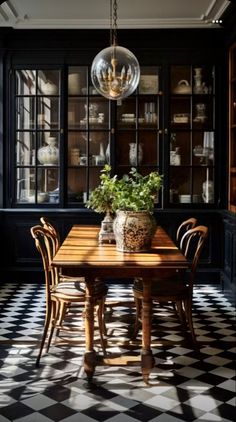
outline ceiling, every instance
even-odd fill
[[[0,1],[0,27],[27,28],[109,28],[110,0],[9,0],[7,1]],[[118,28],[187,28],[218,27],[219,23],[211,22],[219,19],[231,2],[227,0],[118,0]]]

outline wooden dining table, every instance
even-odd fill
[[[142,326],[141,368],[144,381],[148,383],[149,376],[154,363],[151,347],[151,286],[155,281],[160,282],[165,279],[166,274],[172,272],[180,274],[190,267],[184,256],[163,228],[158,227],[153,238],[151,249],[147,252],[131,253],[116,251],[116,244],[98,244],[98,236],[100,227],[91,225],[74,225],[63,242],[52,261],[52,265],[61,268],[70,275],[79,275],[85,277],[86,289],[85,314],[85,342],[84,367],[88,380],[91,381],[93,377],[97,362],[96,355],[94,348],[94,311],[93,286],[95,278],[108,279],[119,279],[119,282],[125,281],[129,278],[141,277],[143,280],[143,303]]]

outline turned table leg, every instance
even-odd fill
[[[143,289],[142,312],[142,342],[141,361],[141,365],[143,378],[146,384],[148,384],[149,377],[151,370],[154,365],[154,361],[150,345],[151,343],[151,323],[152,313],[151,290],[151,282],[147,280],[143,279]]]
[[[88,281],[86,277],[86,289],[85,312],[85,336],[86,346],[84,358],[84,369],[87,376],[88,381],[92,381],[93,375],[95,370],[96,362],[96,353],[94,349],[94,305],[93,284],[93,280],[89,279]]]

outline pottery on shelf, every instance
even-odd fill
[[[80,92],[80,75],[77,73],[72,73],[68,75],[68,91],[69,95],[78,95]]]
[[[58,93],[58,89],[57,85],[52,82],[48,80],[45,81],[47,82],[41,81],[41,90],[43,94],[48,95],[56,95]]]
[[[129,159],[130,165],[134,165],[133,166],[137,165],[137,163],[140,164],[142,163],[143,155],[143,151],[142,144],[138,144],[138,150],[137,149],[137,144],[135,143],[129,143],[130,148],[129,151]],[[138,151],[138,155],[137,152],[137,150]]]
[[[57,165],[59,160],[59,150],[57,146],[56,145],[57,141],[56,137],[49,137],[45,142],[49,145],[39,148],[37,155],[37,157],[40,163],[44,165]]]

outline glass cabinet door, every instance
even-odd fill
[[[98,94],[91,82],[89,66],[65,66],[62,74],[62,68],[32,69],[24,68],[14,70],[13,112],[14,120],[13,130],[14,152],[14,204],[21,206],[31,204],[37,206],[83,206],[90,193],[100,182],[101,171],[106,163],[112,164],[112,172],[120,177],[135,167],[144,175],[156,170],[164,174],[164,206],[184,206],[188,204],[215,204],[215,141],[216,137],[215,120],[215,68],[200,63],[195,65],[171,65],[164,84],[170,90],[165,92],[165,99],[162,91],[163,71],[161,66],[142,66],[139,86],[133,95],[116,102],[110,101]],[[164,119],[168,123],[164,132],[163,127]]]
[[[42,70],[36,70],[22,69],[15,71],[15,93],[14,97],[15,119],[14,133],[15,145],[15,158],[16,156],[15,169],[16,174],[15,183],[15,202],[19,204],[38,204],[59,203],[59,180],[60,124],[60,71],[52,69]]]
[[[68,68],[68,161],[68,185],[67,189],[68,195],[68,203],[85,202],[88,198],[89,194],[99,183],[100,172],[104,165],[110,162],[110,104],[108,100],[98,94],[90,81],[88,67],[74,66]]]
[[[117,104],[116,122],[117,122],[115,154],[116,160],[116,170],[118,175],[122,175],[129,172],[132,166],[137,167],[140,173],[145,174],[155,170],[159,170],[160,166],[159,158],[160,150],[161,116],[161,98],[162,93],[160,90],[160,67],[141,67],[141,74],[139,86],[135,94],[123,100]]]
[[[169,125],[170,129],[169,134],[169,178],[170,182],[169,195],[169,203],[176,204],[202,203],[209,204],[215,202],[214,182],[215,178],[215,125],[214,112],[215,108],[214,81],[214,68],[211,66],[205,66],[201,64],[195,66],[171,66],[170,75],[170,118]]]

